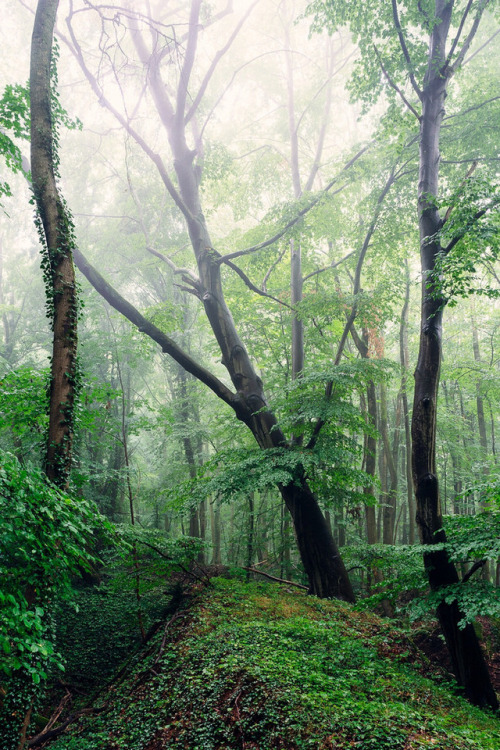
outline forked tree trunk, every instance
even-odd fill
[[[213,392],[233,409],[237,418],[246,424],[261,448],[289,447],[267,404],[262,383],[239,336],[225,300],[221,280],[221,257],[212,244],[200,202],[199,183],[202,168],[194,162],[198,153],[202,151],[201,143],[195,142],[192,150],[186,141],[186,127],[194,116],[199,102],[189,89],[200,28],[201,0],[192,0],[183,62],[176,92],[171,97],[171,88],[162,80],[161,57],[150,50],[137,22],[132,21],[132,40],[147,73],[147,85],[170,144],[177,180],[175,186],[167,171],[160,155],[153,152],[128,122],[106,98],[97,80],[86,67],[74,35],[75,53],[90,83],[103,105],[109,108],[156,166],[165,186],[185,219],[198,270],[198,278],[189,270],[182,276],[192,292],[200,299],[220,350],[221,358],[234,386],[235,393],[143,316],[106,283],[79,253],[74,254],[79,267],[99,292],[118,310],[154,340],[185,369],[211,388]],[[311,593],[321,596],[336,597],[354,600],[349,580],[316,498],[307,486],[305,478],[301,475],[298,486],[292,484],[280,490],[292,515],[304,567],[309,580]]]

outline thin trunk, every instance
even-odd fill
[[[248,524],[247,543],[246,566],[247,568],[251,568],[253,563],[254,553],[255,518],[255,510],[254,493],[250,492],[248,495]],[[250,571],[247,569],[247,581],[250,580]]]
[[[400,361],[402,373],[401,390],[403,417],[404,421],[406,450],[405,451],[405,469],[407,493],[407,504],[409,523],[409,543],[414,544],[416,540],[415,513],[415,506],[413,488],[411,457],[411,433],[407,390],[409,361],[408,342],[408,319],[410,288],[409,268],[407,259],[405,259],[406,278],[405,293],[405,299],[402,311],[400,329]]]
[[[377,450],[377,438],[375,432],[377,425],[378,414],[375,382],[371,380],[367,383],[366,402],[366,409],[363,405],[364,398],[362,401],[362,406],[366,421],[370,428],[370,432],[364,436],[363,464],[365,473],[374,479],[376,472]],[[375,508],[373,501],[375,489],[373,480],[370,485],[363,488],[363,492],[367,499],[365,506],[365,515],[368,544],[376,544],[378,540]],[[364,328],[362,338],[357,332],[353,324],[350,332],[362,358],[368,359],[370,354],[368,345],[369,337],[368,331]]]
[[[481,383],[479,379],[476,385],[476,402],[479,434],[481,450],[481,458],[482,462],[486,462],[487,453],[488,449],[487,440],[486,425],[484,411],[484,403],[481,391]],[[474,360],[479,364],[481,361],[477,329],[473,321],[472,326],[472,333]]]
[[[479,436],[481,453],[480,458],[482,475],[486,479],[489,473],[489,469],[487,461],[488,455],[488,448],[485,417],[484,410],[484,403],[481,391],[481,383],[479,379],[476,385],[476,402]],[[477,363],[481,362],[478,334],[476,326],[474,321],[472,321],[472,334],[474,359]],[[481,574],[483,579],[487,581],[490,579],[490,562],[486,561],[482,568]],[[483,510],[487,507],[487,503],[481,501],[481,505]]]
[[[394,535],[396,515],[397,479],[397,472],[389,442],[387,423],[387,393],[385,383],[381,383],[380,388],[380,432],[381,432],[385,463],[387,467],[389,476],[389,485],[386,492],[384,500],[383,521],[383,544],[394,544]]]
[[[217,565],[221,564],[221,535],[220,512],[220,504],[216,501],[210,503],[211,530],[212,534],[212,546],[213,550],[212,557],[212,564]]]
[[[128,438],[126,420],[126,403],[124,386],[121,369],[119,362],[117,360],[117,371],[120,384],[122,409],[121,414],[121,435],[125,464],[127,492],[129,503],[130,522],[133,527],[136,522],[136,518],[130,472],[130,465],[128,447]],[[146,634],[143,621],[140,587],[140,569],[136,542],[134,541],[132,547],[132,553],[135,579],[134,584],[137,609],[137,615],[142,641],[146,642]]]

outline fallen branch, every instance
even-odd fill
[[[60,726],[38,735],[30,739],[27,744],[28,747],[35,747],[51,740],[63,733],[70,724],[81,717],[87,715],[97,713],[103,709],[89,708],[87,709],[83,709],[69,716]]]
[[[292,581],[276,577],[264,572],[251,567],[242,566],[244,570],[264,576],[269,579],[280,583],[293,586],[307,591],[309,587]]]

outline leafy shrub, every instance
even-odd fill
[[[83,500],[75,500],[48,483],[40,471],[30,466],[22,466],[11,454],[0,452],[0,602],[0,652],[3,656],[0,662],[0,671],[4,674],[6,695],[2,709],[6,727],[22,720],[19,704],[19,689],[23,694],[24,710],[27,702],[31,702],[38,692],[36,688],[47,676],[50,669],[63,668],[61,657],[54,649],[53,607],[56,599],[68,601],[72,598],[71,578],[90,566],[95,559],[89,551],[93,547],[96,530],[110,534],[111,527],[92,505]],[[0,747],[10,748],[7,732]]]

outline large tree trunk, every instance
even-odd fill
[[[436,206],[439,178],[439,140],[447,86],[451,73],[443,69],[446,58],[446,42],[450,25],[453,2],[437,1],[436,10],[440,22],[433,27],[429,48],[428,66],[421,95],[422,105],[420,128],[419,217],[421,252],[422,284],[421,330],[418,361],[415,373],[415,388],[412,425],[413,459],[413,475],[417,508],[417,519],[422,545],[433,545],[445,542],[435,456],[437,401],[442,345],[442,323],[444,300],[432,274],[441,246],[436,238],[443,223]],[[452,660],[456,677],[471,703],[498,708],[498,704],[479,643],[472,624],[460,629],[459,623],[463,616],[456,603],[448,604],[443,601],[439,606],[437,612]],[[451,562],[446,550],[424,553],[424,563],[431,589],[436,592],[459,581],[455,567]]]
[[[346,570],[332,535],[317,501],[306,482],[299,479],[298,482],[280,487],[282,497],[293,519],[298,547],[302,562],[309,581],[309,593],[324,598],[339,598],[349,602],[355,602],[355,597]]]
[[[43,262],[48,308],[53,330],[48,439],[45,464],[46,475],[60,487],[68,487],[73,433],[75,389],[77,382],[77,326],[78,308],[72,254],[72,219],[57,190],[55,172],[56,155],[52,127],[50,77],[53,33],[59,0],[39,0],[33,29],[30,75],[31,135],[31,165],[33,189],[45,249]]]

